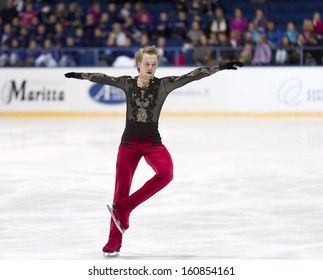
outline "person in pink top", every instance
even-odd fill
[[[91,14],[93,18],[94,25],[97,25],[99,23],[101,14],[102,14],[101,7],[101,6],[100,2],[96,1],[95,1],[89,9],[87,13],[87,14]]]
[[[146,10],[143,3],[139,2],[135,4],[134,9],[133,17],[135,22],[135,24],[152,24],[153,22],[153,18],[151,14]]]
[[[36,11],[33,10],[33,8],[32,3],[26,3],[26,7],[24,12],[22,12],[20,17],[22,26],[23,25],[31,25],[33,20],[37,15]]]
[[[322,38],[323,36],[323,22],[321,18],[321,14],[319,12],[315,12],[313,16],[313,21],[312,19],[314,30],[314,32],[317,34],[318,38]]]
[[[243,14],[240,8],[235,8],[234,15],[234,16],[230,21],[230,31],[233,32],[238,32],[241,34],[242,34],[247,30],[248,24],[247,18],[243,16]]]

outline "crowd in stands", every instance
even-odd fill
[[[323,24],[320,11],[314,11],[310,17],[303,17],[301,27],[292,21],[287,21],[285,26],[278,26],[261,6],[254,10],[253,18],[247,18],[244,10],[237,5],[229,14],[219,0],[191,0],[157,1],[158,5],[153,1],[92,1],[78,1],[7,0],[5,6],[0,9],[0,66],[41,66],[46,67],[82,65],[81,58],[87,55],[87,50],[98,49],[97,58],[99,65],[115,65],[118,57],[129,58],[129,63],[133,63],[134,52],[140,47],[150,44],[158,46],[162,55],[161,65],[212,65],[235,59],[251,65],[299,65],[301,56],[305,65],[322,65],[323,33]],[[300,47],[313,47],[322,46],[321,50],[314,48],[308,48],[300,55]],[[250,6],[257,2],[267,2],[264,0],[249,0]]]

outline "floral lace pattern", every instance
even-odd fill
[[[201,67],[181,76],[170,76],[159,79],[160,78],[152,78],[148,87],[139,87],[137,84],[137,77],[126,76],[114,77],[106,75],[102,73],[81,73],[83,79],[86,79],[96,83],[104,84],[117,87],[123,89],[126,95],[127,105],[126,127],[122,139],[122,145],[130,145],[132,140],[141,141],[151,140],[153,144],[157,144],[161,143],[161,138],[158,129],[158,122],[162,106],[168,95],[172,91],[189,83],[211,75],[219,71],[220,71],[219,66],[213,66],[211,67]]]
[[[137,83],[135,79],[131,81],[131,84],[129,88],[129,95],[128,95],[131,114],[132,120],[135,122],[142,122],[149,123],[153,122],[154,111],[153,111],[157,104],[158,94],[158,87],[160,83],[160,80],[155,78],[155,79],[151,81],[150,85],[147,87],[138,87],[136,83]]]

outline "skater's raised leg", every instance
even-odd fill
[[[145,144],[143,150],[144,157],[146,161],[153,169],[157,173],[149,180],[139,189],[135,192],[129,196],[119,200],[116,204],[116,209],[126,209],[124,212],[125,217],[129,213],[139,205],[159,191],[169,184],[173,178],[173,164],[172,159],[168,151],[165,146],[161,144],[154,146],[147,144]]]

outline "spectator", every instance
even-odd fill
[[[15,17],[12,19],[11,28],[11,33],[15,38],[19,36],[20,30],[20,22],[19,17]]]
[[[67,36],[65,41],[64,48],[62,51],[61,57],[59,60],[58,65],[62,67],[74,67],[78,65],[79,63],[79,54],[76,48],[75,40],[73,36]]]
[[[173,24],[169,19],[168,13],[166,12],[160,12],[159,17],[159,22],[156,24],[155,29],[155,33],[154,31],[155,38],[162,36],[168,38],[172,35],[171,34],[173,28]]]
[[[269,45],[266,40],[266,38],[264,34],[259,34],[257,44],[255,48],[255,50],[252,62],[255,65],[268,65],[271,63],[272,53],[271,49]]]
[[[315,12],[313,16],[313,20],[312,20],[314,31],[315,32],[318,39],[321,40],[323,36],[323,22],[321,18],[321,14],[319,12]]]
[[[21,50],[19,45],[19,41],[17,38],[13,38],[10,45],[10,49],[9,54],[10,52],[9,61],[9,65],[12,66],[22,66],[22,50]]]
[[[289,40],[287,36],[283,36],[281,40],[280,44],[277,49],[275,53],[275,64],[278,65],[285,65],[290,63],[290,49],[289,49],[291,45]]]
[[[24,59],[24,66],[31,67],[31,66],[35,66],[35,60],[40,56],[41,52],[41,50],[36,41],[37,40],[31,39],[29,42],[28,48],[26,50],[26,55]]]
[[[147,33],[143,33],[140,40],[140,47],[144,47],[149,45],[150,43],[150,39],[148,34]]]
[[[218,34],[218,38],[219,44],[218,46],[222,48],[218,60],[218,64],[226,63],[231,60],[234,56],[235,51],[231,50],[231,46],[227,34],[224,32]]]
[[[32,20],[31,24],[28,26],[27,27],[29,30],[30,35],[32,36],[36,36],[38,27],[39,25],[39,19],[38,17],[34,17]]]
[[[255,43],[257,43],[259,35],[259,34],[258,30],[257,30],[254,22],[249,22],[248,25],[248,32],[251,33],[252,37],[252,41]]]
[[[20,21],[21,25],[31,26],[33,19],[37,17],[37,14],[35,10],[33,10],[33,6],[31,2],[27,2],[25,8],[25,9],[20,15]]]
[[[10,66],[10,62],[9,64],[10,58],[10,54],[9,47],[8,43],[3,43],[0,49],[0,66],[2,67],[6,66]]]
[[[82,27],[77,27],[75,30],[75,35],[74,39],[75,47],[85,47],[86,45],[84,34],[84,31]]]
[[[174,9],[177,13],[181,11],[182,11],[186,13],[188,13],[187,6],[186,8],[187,2],[186,0],[175,0],[174,3]]]
[[[49,37],[53,37],[56,31],[55,30],[56,22],[57,24],[56,15],[53,13],[52,12],[49,16],[48,20],[49,20],[47,24],[46,23],[46,27],[47,33]]]
[[[271,48],[277,48],[281,42],[282,34],[280,30],[276,28],[275,22],[271,20],[268,20],[267,24],[267,28],[266,35],[268,42]]]
[[[297,43],[298,32],[297,31],[294,23],[290,21],[287,24],[287,29],[284,34],[284,36],[287,36],[289,40],[292,45],[296,45]]]
[[[19,46],[22,48],[27,48],[29,44],[30,36],[28,28],[26,26],[22,26],[20,29],[19,36],[18,34]]]
[[[11,24],[13,18],[15,17],[19,17],[19,16],[18,12],[14,6],[14,0],[7,0],[6,3],[6,7],[3,8],[0,12],[0,16],[2,20],[2,24],[4,25],[7,24]]]
[[[153,18],[149,11],[145,9],[142,2],[139,2],[135,4],[133,16],[134,17],[134,21],[137,27],[141,32],[145,33],[152,34],[154,30],[153,22]]]
[[[94,30],[94,35],[91,41],[89,42],[88,47],[94,47],[98,48],[103,46],[104,44],[104,38],[102,30],[98,27],[97,26]]]
[[[16,9],[19,15],[22,11],[23,13],[23,11],[25,4],[25,0],[14,0],[13,3],[14,1],[14,6]]]
[[[215,10],[214,16],[213,17],[209,23],[207,29],[208,34],[212,32],[215,33],[219,34],[220,33],[226,33],[228,36],[229,32],[229,23],[225,16],[222,8],[221,7],[217,7]]]
[[[131,51],[127,50],[123,50],[123,48],[129,48],[131,45],[131,39],[128,37],[127,36],[124,46],[113,52],[113,57],[114,55],[115,59],[112,64],[113,67],[134,67],[136,64],[134,57],[134,53]]]
[[[110,20],[110,17],[108,12],[103,12],[102,14],[101,12],[100,20],[98,24],[98,26],[101,30],[102,32],[102,36],[106,37],[108,34],[112,29],[112,24]]]
[[[188,38],[190,43],[191,42],[193,46],[196,46],[200,44],[201,39],[201,35],[203,35],[204,34],[200,27],[200,25],[198,21],[193,21],[191,27],[191,29],[189,29],[187,35],[187,40]]]
[[[119,12],[118,17],[120,21],[120,22],[124,23],[125,22],[127,18],[131,17],[132,13],[132,6],[131,2],[125,2]]]
[[[176,19],[174,22],[173,27],[171,34],[171,38],[176,39],[183,40],[187,37],[186,36],[188,29],[188,22],[187,13],[184,11],[179,11]]]
[[[233,32],[230,32],[229,42],[232,47],[235,48],[239,47],[241,45],[242,41],[240,32],[236,31],[231,31]]]
[[[201,33],[199,39],[197,48],[193,49],[192,57],[192,61],[194,65],[202,66],[207,65],[215,65],[216,61],[214,53],[213,48],[208,45],[208,40],[207,36],[203,33]]]
[[[303,57],[300,52],[300,48],[295,48],[291,51],[290,58],[292,64],[297,64],[314,65],[317,63],[316,62],[311,52],[307,50],[303,51]],[[301,33],[298,34],[297,42],[296,46],[303,48],[304,47],[306,47],[307,43],[305,38],[303,34]],[[302,60],[301,61],[301,56],[304,59]]]
[[[7,24],[9,23],[5,24],[3,28],[3,32],[1,37],[1,41],[0,43],[3,44],[7,44],[5,45],[9,46],[11,41],[14,37],[12,33],[12,28],[11,24]]]
[[[255,10],[255,16],[253,22],[255,25],[256,30],[260,33],[264,34],[267,27],[267,23],[268,21],[266,17],[263,9],[259,8]]]
[[[144,4],[141,2],[137,2],[134,7],[134,11],[133,15],[135,24],[139,25],[144,24],[152,24],[153,22],[153,18],[149,11],[145,9]]]
[[[46,5],[43,0],[35,0],[31,1],[33,2],[33,6],[34,12],[35,10],[37,14],[40,12],[42,8]],[[16,4],[20,3],[21,6],[22,3],[20,2],[24,2],[21,0],[15,2],[19,2]]]
[[[55,25],[55,34],[51,37],[53,44],[57,47],[62,47],[64,43],[65,39],[65,37],[63,23],[57,22]]]
[[[127,37],[131,38],[132,42],[132,43],[136,43],[139,44],[142,33],[137,27],[134,23],[134,21],[133,17],[128,17],[123,25],[123,30],[125,33]]]
[[[196,15],[198,14],[194,15],[191,17],[189,18],[191,19],[190,22],[197,21],[199,24],[204,33],[206,34],[207,26],[206,17],[203,21],[203,19],[201,15]]]
[[[119,16],[117,4],[116,6],[116,3],[109,1],[108,0],[109,4],[108,2],[107,12],[108,12],[110,17],[110,21],[114,23],[114,22],[118,22],[119,20],[118,16]]]
[[[0,18],[0,38],[1,38],[3,31],[3,26],[1,16]]]
[[[173,56],[168,52],[164,49],[167,47],[167,41],[165,37],[161,36],[157,38],[157,46],[156,46],[159,52],[160,56],[160,61],[159,65],[161,66],[165,66],[169,65],[172,60],[172,58]]]
[[[93,20],[93,24],[96,26],[97,26],[100,20],[101,13],[102,13],[101,9],[101,5],[99,1],[94,1],[92,5],[90,6],[88,10],[87,15],[91,15]]]
[[[67,14],[66,19],[68,26],[75,27],[80,27],[82,24],[83,19],[84,21],[83,11],[81,7],[78,3],[74,2],[71,2],[68,7],[68,11]]]
[[[39,24],[41,25],[38,25],[36,33],[34,36],[32,36],[36,41],[38,45],[44,45],[44,42],[47,36],[46,35],[46,26],[43,24]]]
[[[312,21],[308,19],[305,19],[303,22],[302,33],[305,39],[307,44],[310,45],[317,45],[318,42],[317,41],[316,35],[314,31],[314,27]]]
[[[189,13],[192,15],[199,15],[203,13],[204,11],[204,4],[202,2],[204,1],[196,0],[192,0],[191,2],[190,0],[189,9]]]
[[[243,63],[246,64],[250,64],[252,60],[253,54],[254,43],[252,39],[252,35],[250,32],[246,32],[244,33],[243,42],[243,49],[240,54],[238,60]]]
[[[57,22],[62,24],[64,28],[68,25],[67,15],[68,13],[65,2],[59,2],[56,4],[55,13],[56,20],[55,24]]]
[[[86,21],[84,26],[83,27],[84,31],[84,35],[86,46],[88,46],[93,38],[94,36],[94,32],[95,26],[92,14],[87,14],[86,17]]]
[[[99,51],[99,64],[103,66],[104,65],[112,66],[113,62],[114,62],[115,58],[112,51],[111,47],[114,47],[114,43],[115,43],[114,39],[111,38],[113,37],[108,36],[105,41],[105,43],[102,49],[100,50]]]
[[[54,55],[52,43],[50,39],[46,39],[44,42],[43,48],[41,52],[38,57],[35,58],[35,66],[38,67],[55,67],[57,66],[57,62],[54,57]]]
[[[318,45],[318,41],[315,31],[314,33],[314,28],[313,23],[310,19],[305,19],[303,23],[302,31],[301,32],[304,37],[306,46],[316,46]],[[309,50],[305,52],[305,58],[306,56],[305,64],[310,65],[314,65],[319,61],[321,60],[321,56],[319,51],[317,50]]]
[[[219,44],[217,34],[212,32],[209,34],[208,40],[208,44],[211,46],[215,46]]]
[[[38,17],[41,23],[45,24],[46,26],[48,25],[50,21],[49,19],[51,14],[52,14],[51,9],[51,8],[50,4],[46,3],[42,8],[38,14]]]
[[[109,43],[108,44],[109,46],[113,46],[120,47],[125,46],[127,39],[126,33],[123,31],[121,23],[114,23],[112,28],[112,32],[110,34],[108,38]]]
[[[231,33],[233,31],[240,32],[238,33],[242,34],[247,31],[248,23],[247,18],[243,16],[243,14],[240,8],[235,8],[234,12],[234,16],[230,21],[230,29]]]

